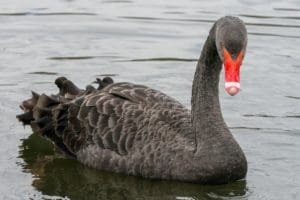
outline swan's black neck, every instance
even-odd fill
[[[203,48],[201,55],[198,62],[193,83],[192,94],[192,125],[196,140],[196,148],[191,157],[193,161],[191,165],[191,171],[194,171],[194,174],[201,172],[198,177],[200,182],[211,183],[216,183],[227,182],[231,180],[236,180],[245,177],[247,170],[247,162],[244,154],[240,147],[233,137],[224,121],[221,111],[219,100],[219,78],[222,67],[222,46],[230,47],[232,51],[237,46],[243,46],[239,43],[245,44],[246,38],[246,30],[243,24],[238,18],[232,17],[225,17],[218,20],[212,28]],[[241,34],[241,37],[234,37]],[[242,49],[236,49],[239,51]]]
[[[223,134],[223,130],[228,130],[222,116],[219,100],[219,78],[220,72],[222,68],[222,62],[218,54],[215,39],[216,35],[215,30],[217,25],[214,25],[205,43],[200,57],[197,66],[194,78],[192,90],[192,108],[191,110],[192,114],[192,118],[193,130],[196,136],[197,148],[200,148],[202,142],[209,143],[209,138],[213,138]]]

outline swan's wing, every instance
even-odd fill
[[[136,103],[140,103],[145,104],[151,106],[156,106],[160,108],[179,109],[185,109],[185,107],[180,103],[174,99],[167,95],[161,92],[143,85],[139,85],[130,83],[115,83],[104,89],[110,94],[112,94]]]
[[[162,126],[164,124],[168,123],[175,126],[180,126],[189,120],[188,111],[178,102],[162,93],[144,86],[127,83],[119,83],[111,85],[99,92],[91,94],[75,100],[69,103],[67,128],[63,130],[64,142],[74,153],[79,150],[90,144],[96,145],[103,149],[108,149],[121,155],[125,155],[131,150],[133,146],[142,145],[149,134],[155,135]],[[171,132],[166,129],[165,134]],[[162,137],[158,135],[157,137]]]

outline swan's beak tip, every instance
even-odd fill
[[[234,96],[240,91],[240,83],[236,82],[226,82],[225,85],[225,89],[229,95]]]
[[[239,92],[239,89],[233,86],[227,89],[226,90],[229,95],[234,96]]]

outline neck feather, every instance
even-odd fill
[[[220,107],[219,98],[219,78],[220,72],[222,68],[222,62],[219,57],[216,46],[215,37],[215,25],[211,30],[203,48],[201,55],[198,62],[194,78],[192,90],[192,112],[191,110],[192,118],[193,130],[195,134],[196,138],[197,148],[203,143],[209,143],[210,138],[214,138],[222,135],[223,132],[228,132],[228,129],[223,119]]]

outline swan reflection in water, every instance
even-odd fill
[[[148,180],[143,178],[123,175],[92,169],[81,164],[75,160],[63,158],[54,148],[50,142],[42,138],[36,134],[33,134],[27,138],[23,140],[20,149],[20,157],[24,160],[23,167],[24,171],[33,174],[34,179],[32,185],[38,191],[45,195],[67,197],[73,200],[96,199],[111,199],[115,200],[122,199],[193,199],[228,199],[242,197],[246,197],[248,193],[245,180],[239,181],[225,185],[215,186],[205,186],[201,185],[168,181]]]

